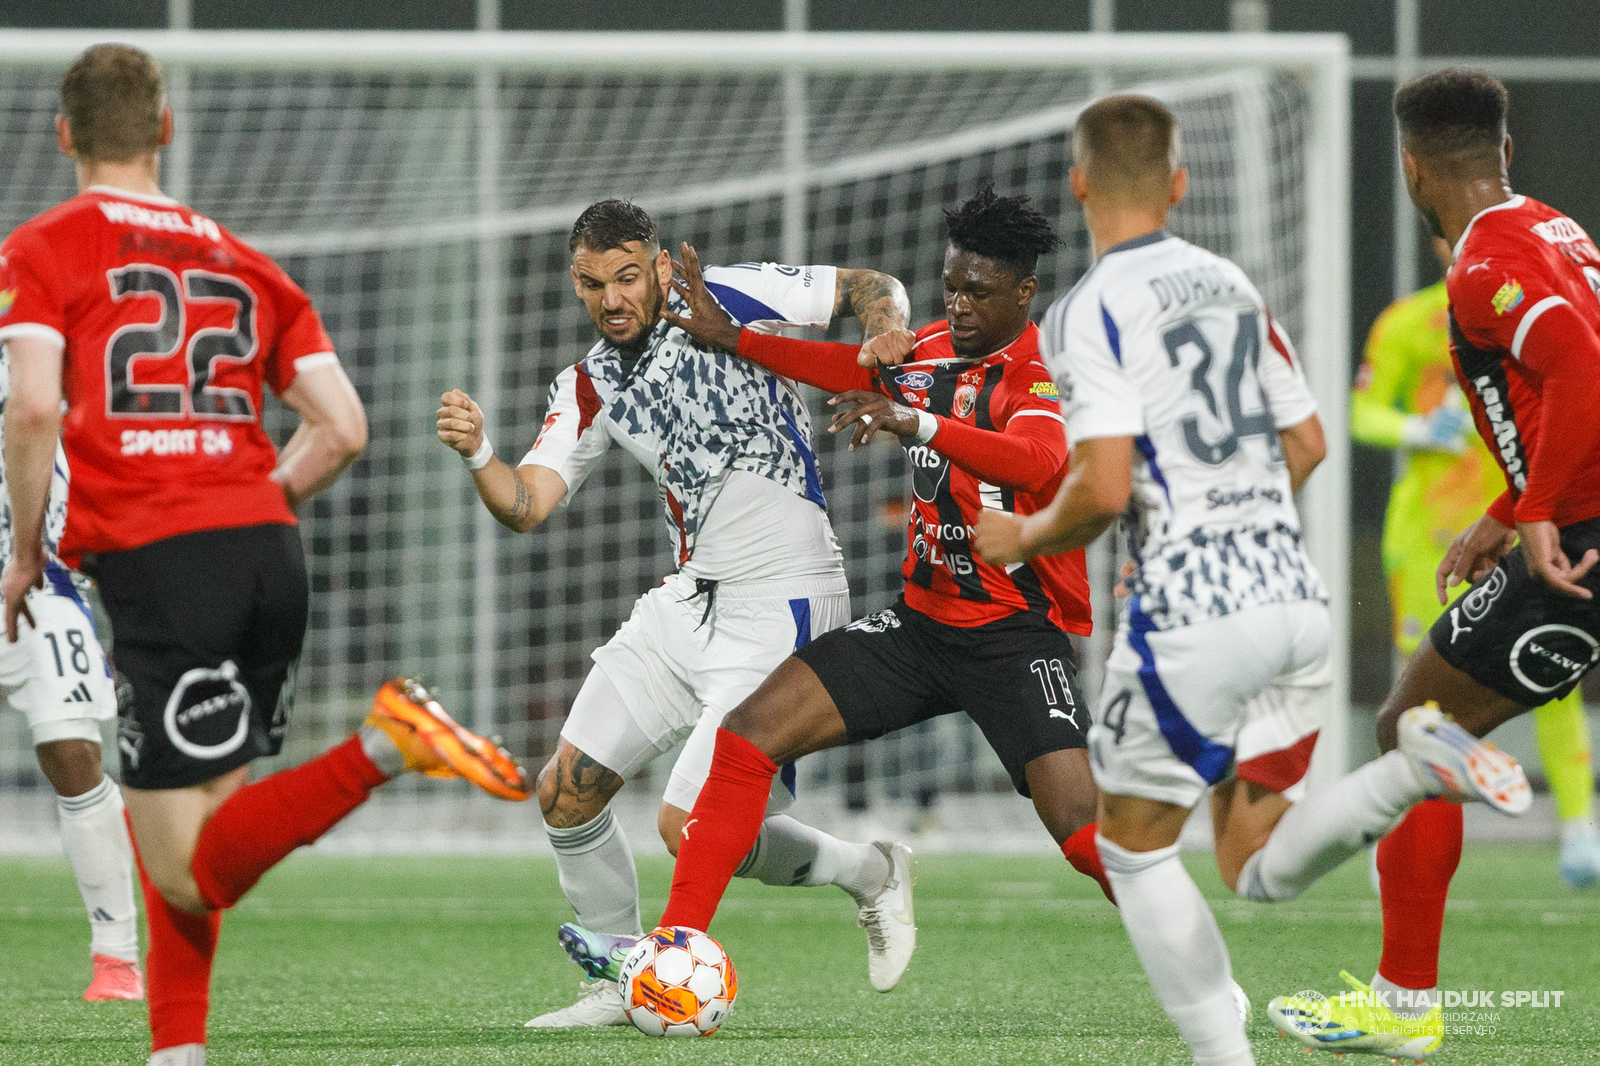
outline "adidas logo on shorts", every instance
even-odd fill
[[[87,702],[93,702],[93,697],[85,683],[80,681],[79,683],[64,700],[63,702],[74,702],[78,703]]]

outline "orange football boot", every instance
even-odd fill
[[[441,778],[460,776],[494,796],[511,801],[525,801],[532,793],[525,772],[502,747],[460,726],[443,709],[431,693],[419,680],[401,677],[390,680],[379,689],[365,723],[382,730],[404,755],[406,769]]]
[[[138,963],[96,953],[91,956],[93,975],[91,983],[83,995],[84,1001],[143,1000],[145,996],[143,976]]]

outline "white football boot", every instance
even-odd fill
[[[873,896],[859,901],[858,925],[867,931],[869,946],[869,977],[874,988],[883,993],[895,987],[908,966],[916,946],[916,929],[913,907],[914,862],[911,850],[905,844],[876,841],[871,845],[881,851],[890,864],[890,872],[883,887]]]
[[[627,1024],[620,988],[616,981],[602,979],[579,982],[582,993],[579,999],[572,1005],[537,1017],[525,1023],[525,1027],[556,1029],[611,1026]]]
[[[205,1066],[206,1048],[204,1044],[191,1043],[166,1048],[153,1052],[148,1061],[148,1066]]]
[[[1531,806],[1532,793],[1524,772],[1515,759],[1489,743],[1478,740],[1443,714],[1432,702],[1403,712],[1398,721],[1398,748],[1409,758],[1429,794],[1457,801],[1479,800],[1505,815],[1521,815]]]

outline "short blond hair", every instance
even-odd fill
[[[76,154],[85,159],[107,162],[126,162],[160,149],[161,119],[165,101],[164,78],[161,67],[148,53],[124,44],[103,44],[90,47],[68,68],[61,85],[62,108],[70,127]]]
[[[1120,198],[1137,199],[1164,198],[1170,188],[1170,181],[1178,165],[1180,140],[1176,118],[1163,104],[1147,96],[1128,94],[1107,97],[1089,106],[1080,115],[1073,134],[1074,162],[1096,190]]]

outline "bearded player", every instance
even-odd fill
[[[478,406],[462,391],[445,393],[438,415],[438,436],[465,459],[484,504],[501,523],[519,532],[531,531],[577,492],[613,443],[643,464],[655,480],[679,570],[638,600],[631,617],[594,658],[538,785],[546,827],[577,923],[562,926],[559,940],[592,979],[576,1004],[529,1021],[538,1028],[626,1024],[612,948],[642,935],[633,855],[607,804],[626,780],[683,739],[660,809],[659,832],[674,852],[707,774],[717,726],[789,653],[849,620],[849,601],[842,558],[825,509],[805,405],[791,381],[704,344],[680,328],[681,301],[670,293],[671,263],[647,211],[609,199],[592,205],[575,221],[570,240],[573,284],[601,336],[584,360],[557,375],[539,438],[516,467],[494,457]],[[780,813],[794,799],[792,766],[749,809],[756,826],[737,863],[740,875],[778,886],[835,884],[853,896],[869,938],[869,975],[879,991],[893,988],[910,960],[915,931],[883,916],[910,909],[910,851],[903,845],[845,843]],[[708,269],[706,279],[723,307],[753,330],[769,332],[787,325],[825,326],[837,315],[854,312],[868,337],[904,327],[908,302],[898,281],[873,270],[751,263]]]
[[[45,521],[46,584],[28,593],[29,612],[35,622],[14,642],[0,643],[0,679],[6,705],[26,715],[40,767],[56,792],[61,839],[89,916],[92,978],[84,1000],[143,999],[143,977],[138,962],[138,930],[132,883],[132,855],[120,789],[102,770],[100,722],[116,716],[116,701],[112,676],[94,628],[92,615],[76,585],[83,580],[63,566],[56,554],[66,517],[69,466],[57,445]],[[12,516],[7,501],[0,498],[0,560],[11,555]],[[0,290],[0,340],[27,332],[7,329],[7,316],[16,293]],[[0,347],[0,409],[9,392],[4,349]]]
[[[1076,685],[1076,658],[1068,634],[1088,635],[1092,620],[1082,551],[1011,568],[988,565],[972,554],[971,531],[984,508],[1028,514],[1049,502],[1066,471],[1066,450],[1055,385],[1038,357],[1038,329],[1029,321],[1037,259],[1058,243],[1049,221],[1024,197],[999,197],[988,189],[946,215],[950,235],[942,269],[947,320],[870,341],[864,349],[758,335],[730,321],[702,280],[693,249],[684,246],[684,279],[676,284],[691,308],[681,327],[756,364],[839,394],[832,432],[849,432],[853,448],[882,431],[899,437],[912,469],[914,491],[901,601],[797,650],[726,720],[717,735],[711,773],[690,817],[693,831],[680,842],[671,897],[660,924],[706,929],[741,856],[760,829],[753,810],[783,763],[836,745],[874,738],[944,714],[964,712],[978,724],[1021,795],[1031,797],[1040,819],[1072,864],[1107,888],[1093,847],[1095,794],[1084,745],[1088,714]],[[894,922],[913,923],[909,907]]]
[[[73,474],[59,556],[96,579],[116,636],[117,663],[128,687],[119,709],[126,803],[140,866],[149,938],[147,969],[153,1066],[204,1066],[211,965],[224,911],[294,848],[316,840],[385,781],[409,769],[465,777],[507,799],[527,798],[520,772],[504,753],[455,725],[419,686],[403,680],[386,684],[359,734],[307,764],[246,784],[249,762],[280,750],[307,616],[307,580],[293,508],[331,483],[365,446],[365,413],[307,296],[272,262],[209,219],[161,195],[157,155],[173,136],[160,68],[147,54],[123,45],[99,45],[78,56],[63,79],[58,144],[75,162],[80,195],[18,227],[0,248],[0,289],[14,295],[0,330],[9,352],[10,392],[5,411],[4,458],[15,546],[0,578],[10,642],[51,631],[32,609],[51,570],[43,530],[58,438]],[[302,419],[287,447],[278,455],[259,422],[264,382]]]
[[[1463,728],[1481,737],[1511,718],[1571,693],[1600,656],[1600,576],[1592,571],[1600,558],[1600,403],[1600,252],[1576,221],[1510,189],[1507,91],[1496,78],[1476,71],[1444,70],[1402,85],[1393,98],[1408,192],[1433,233],[1450,242],[1456,259],[1446,278],[1452,355],[1457,381],[1471,404],[1476,427],[1504,475],[1505,489],[1481,518],[1455,538],[1437,570],[1436,592],[1442,604],[1451,585],[1472,582],[1432,626],[1378,715],[1379,748],[1393,749],[1402,708],[1433,700]],[[1382,954],[1371,988],[1386,994],[1381,1001],[1361,996],[1345,1014],[1354,1023],[1325,1032],[1295,1027],[1307,1006],[1298,996],[1280,997],[1268,1011],[1308,1046],[1425,1058],[1442,1044],[1444,1029],[1438,982],[1438,957],[1448,886],[1460,859],[1463,823],[1459,807],[1429,803],[1412,812],[1378,847],[1384,926]]]
[[[1456,535],[1478,518],[1506,486],[1501,470],[1476,432],[1451,362],[1446,283],[1441,281],[1395,302],[1381,314],[1370,332],[1351,405],[1351,434],[1356,442],[1396,451],[1395,479],[1385,516],[1382,551],[1393,619],[1395,648],[1404,659],[1414,654],[1427,630],[1443,611],[1434,584],[1438,566]],[[1538,707],[1533,715],[1540,753],[1560,821],[1559,875],[1570,888],[1587,888],[1600,882],[1600,834],[1593,819],[1594,783],[1589,734],[1581,691],[1575,688],[1563,698]],[[1435,236],[1434,249],[1446,273],[1454,261],[1449,244]]]
[[[1324,589],[1304,550],[1292,495],[1323,457],[1323,437],[1314,402],[1281,329],[1272,322],[1257,290],[1235,264],[1166,232],[1165,219],[1187,190],[1175,119],[1160,103],[1142,96],[1112,96],[1087,107],[1075,127],[1071,189],[1082,206],[1097,258],[1093,268],[1043,318],[1041,347],[1062,391],[1072,468],[1052,503],[1030,516],[984,511],[975,542],[981,557],[1002,566],[1085,547],[1125,513],[1134,568],[1088,745],[1102,804],[1096,843],[1130,938],[1157,998],[1202,1066],[1247,1066],[1254,1061],[1235,1000],[1228,954],[1211,911],[1179,858],[1178,838],[1194,807],[1210,798],[1219,871],[1229,887],[1260,903],[1289,900],[1395,823],[1411,805],[1459,780],[1450,794],[1524,809],[1530,796],[1519,768],[1425,708],[1402,717],[1402,747],[1326,788],[1307,793],[1304,783],[1322,709],[1329,623]],[[1493,762],[1503,773],[1499,787],[1487,787],[1468,771]]]

